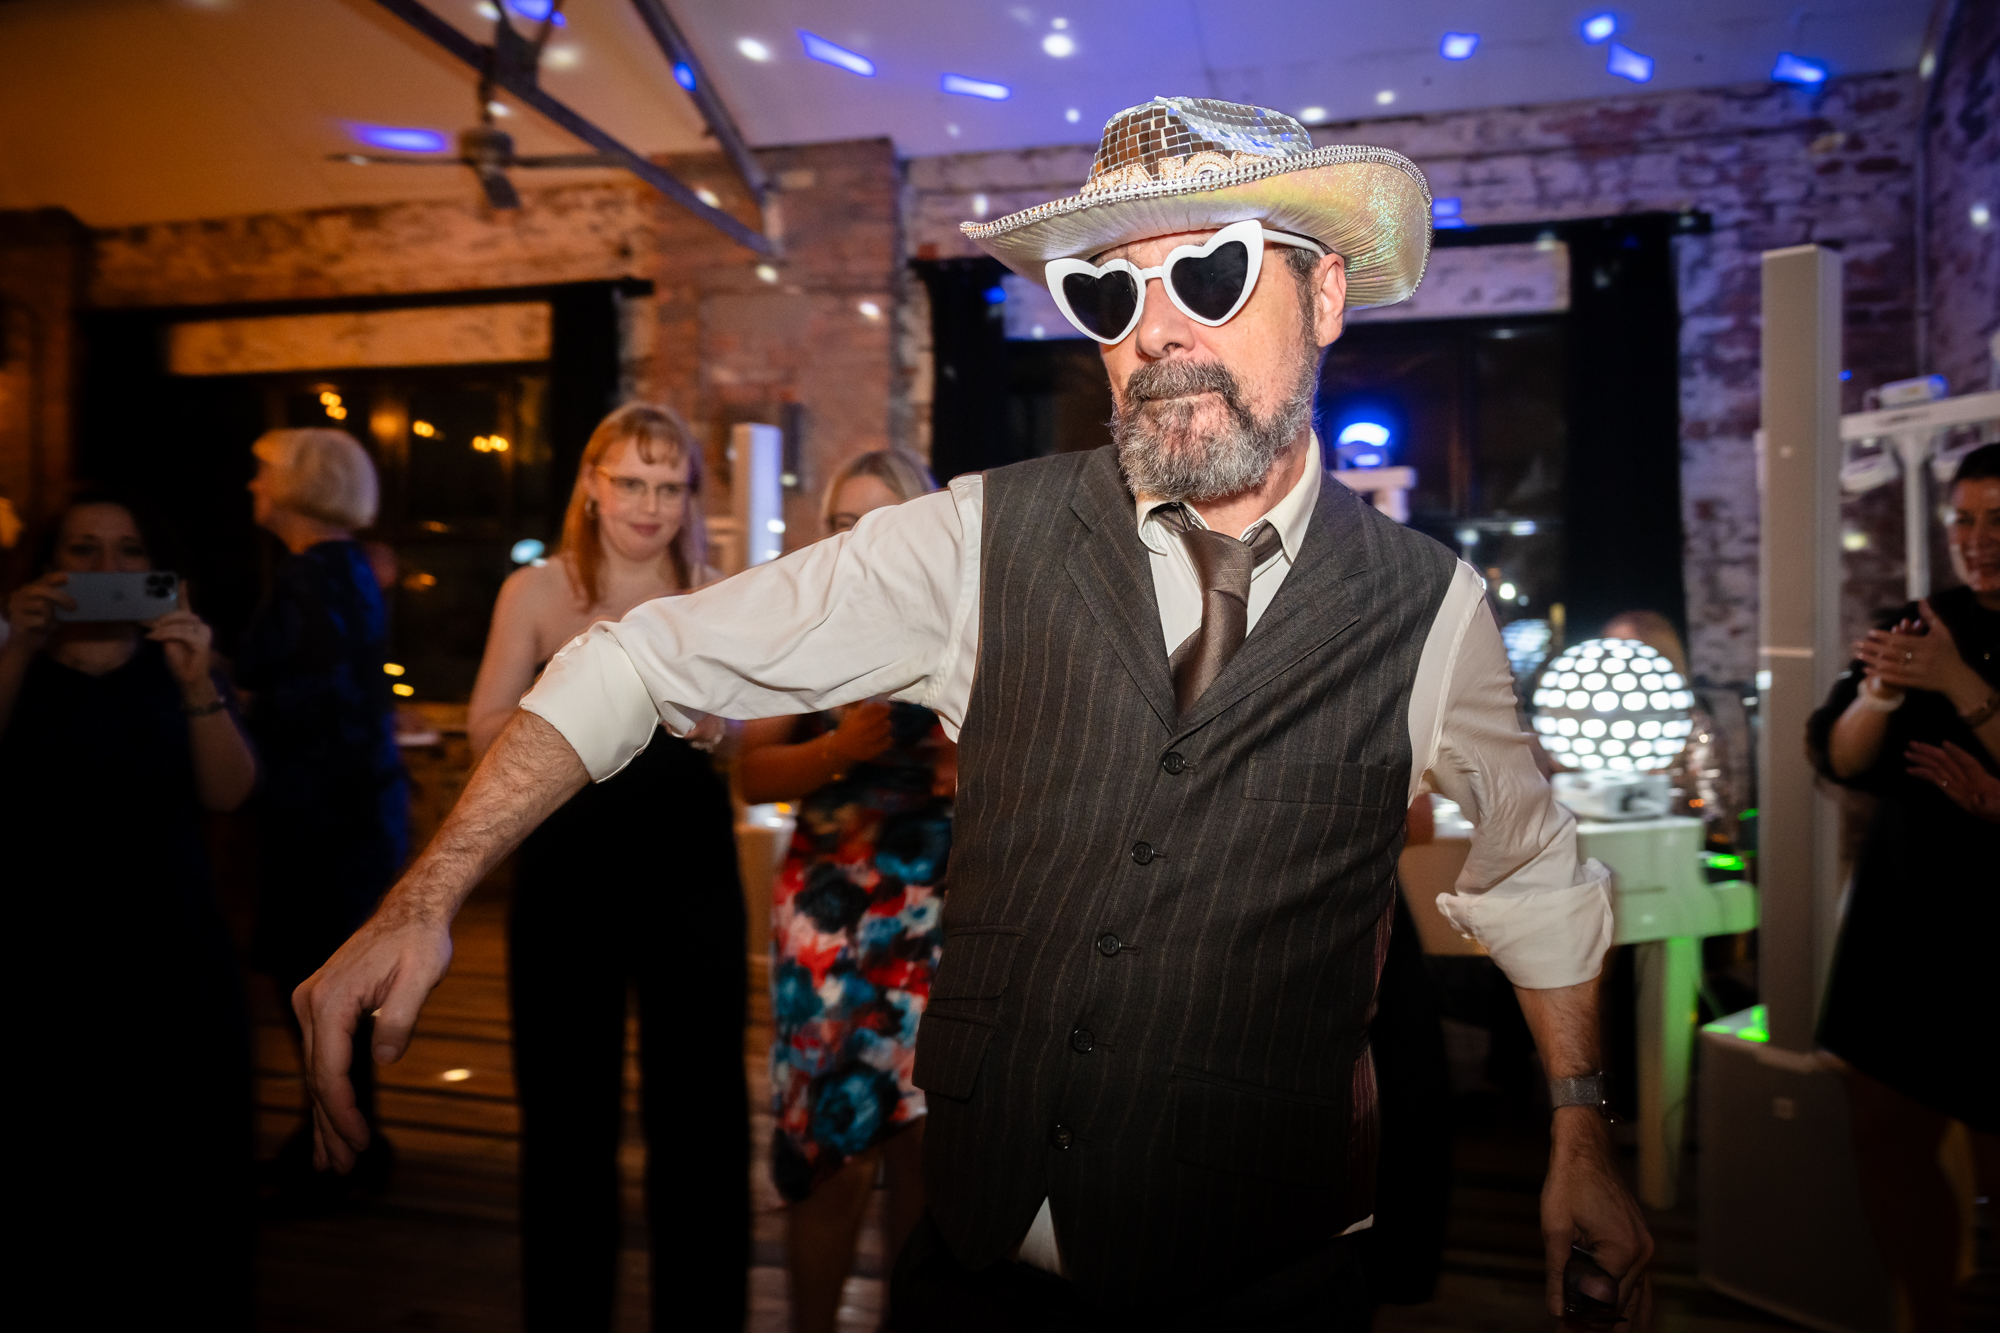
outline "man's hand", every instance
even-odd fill
[[[305,1075],[313,1114],[316,1167],[347,1173],[369,1141],[370,1131],[356,1103],[349,1076],[355,1033],[363,1014],[375,1015],[372,1056],[379,1063],[394,1063],[406,1050],[423,1003],[447,971],[453,953],[448,920],[410,912],[398,903],[396,911],[379,911],[315,973],[297,988],[290,998],[304,1034]]]
[[[1555,1110],[1550,1163],[1541,1198],[1541,1219],[1547,1263],[1546,1293],[1551,1315],[1562,1317],[1564,1306],[1564,1272],[1574,1245],[1591,1253],[1597,1264],[1616,1279],[1615,1290],[1601,1278],[1585,1278],[1582,1292],[1613,1306],[1638,1329],[1644,1329],[1650,1293],[1644,1270],[1655,1248],[1638,1207],[1614,1170],[1606,1126],[1594,1108],[1571,1106]]]
[[[442,979],[451,960],[450,921],[472,888],[546,817],[587,784],[590,775],[556,727],[534,714],[518,710],[486,753],[441,828],[366,924],[293,993],[292,1002],[303,1031],[307,1082],[313,1105],[316,1166],[348,1172],[370,1138],[348,1078],[355,1033],[364,1014],[377,1017],[372,1057],[387,1064],[404,1053],[424,999]]]

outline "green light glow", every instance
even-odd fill
[[[1768,1043],[1770,1039],[1765,1006],[1758,1004],[1747,1010],[1717,1019],[1703,1026],[1703,1031],[1732,1036],[1749,1042]]]
[[[1755,807],[1750,807],[1742,811],[1739,816],[1739,820],[1754,819],[1758,817],[1759,809]]]
[[[1741,855],[1722,853],[1708,855],[1706,862],[1709,869],[1739,871],[1746,868],[1746,861]]]

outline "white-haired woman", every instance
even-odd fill
[[[704,1327],[741,1328],[746,1315],[749,1238],[747,1095],[741,1056],[746,995],[745,922],[727,787],[708,754],[657,729],[647,747],[619,773],[578,793],[531,834],[517,854],[509,949],[515,1076],[521,1116],[521,1277],[528,1332],[610,1329],[620,1245],[618,1160],[628,1001],[637,995],[655,1328],[688,1318]],[[705,564],[701,446],[678,416],[664,407],[631,403],[609,414],[585,444],[556,555],[510,575],[499,596],[468,715],[474,751],[489,747],[551,656],[598,620],[617,620],[643,602],[694,590],[718,576]]]
[[[745,800],[801,803],[794,841],[773,889],[772,927],[774,1035],[770,1078],[776,1128],[771,1163],[774,1183],[787,1201],[787,1247],[794,1333],[832,1333],[862,1218],[879,1170],[887,1179],[884,1254],[895,1256],[924,1210],[919,1164],[925,1096],[913,1083],[914,1039],[942,945],[941,883],[950,841],[956,752],[931,712],[913,704],[866,702],[830,713],[747,723],[738,773]],[[853,458],[829,483],[821,512],[829,536],[848,531],[867,514],[937,489],[920,458],[889,448]]]
[[[237,659],[238,683],[251,695],[250,722],[264,768],[256,805],[260,894],[250,962],[275,980],[286,1020],[296,1026],[288,996],[363,922],[394,878],[408,852],[408,784],[394,736],[394,700],[383,667],[388,654],[388,612],[367,551],[353,534],[373,523],[379,498],[375,468],[361,444],[344,432],[318,428],[268,431],[252,446],[259,468],[249,485],[255,521],[281,541],[289,553],[274,568],[271,594],[246,631]],[[351,1188],[380,1189],[393,1156],[378,1132],[353,1176],[341,1178],[312,1171],[309,1122],[282,1150],[275,1169],[284,1206],[304,1212],[330,1206]],[[375,1125],[373,1064],[364,1035],[356,1040],[351,1074],[362,1113]]]

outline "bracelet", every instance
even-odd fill
[[[2000,690],[1996,690],[1979,706],[1970,712],[1961,714],[1961,719],[1968,728],[1978,728],[2000,711]]]
[[[1873,687],[1873,678],[1863,683],[1857,692],[1858,701],[1865,709],[1882,713],[1892,712],[1900,708],[1908,697],[1906,692],[1897,692],[1892,700],[1886,701],[1881,698]]]
[[[821,738],[824,752],[824,760],[835,767],[835,771],[830,774],[828,781],[840,781],[846,776],[844,768],[841,764],[840,758],[833,748],[833,732],[823,733]]]
[[[182,710],[185,716],[191,719],[209,716],[222,711],[227,707],[226,701],[219,696],[206,704],[195,706],[184,705]]]

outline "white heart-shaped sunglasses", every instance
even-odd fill
[[[1310,240],[1265,228],[1256,219],[1226,225],[1202,244],[1177,246],[1157,268],[1142,269],[1125,259],[1114,259],[1101,266],[1073,258],[1052,261],[1045,267],[1045,280],[1061,312],[1085,335],[1108,346],[1129,336],[1141,318],[1148,281],[1157,276],[1172,304],[1194,321],[1214,328],[1236,316],[1254,290],[1261,268],[1264,241],[1325,254],[1324,248]]]

